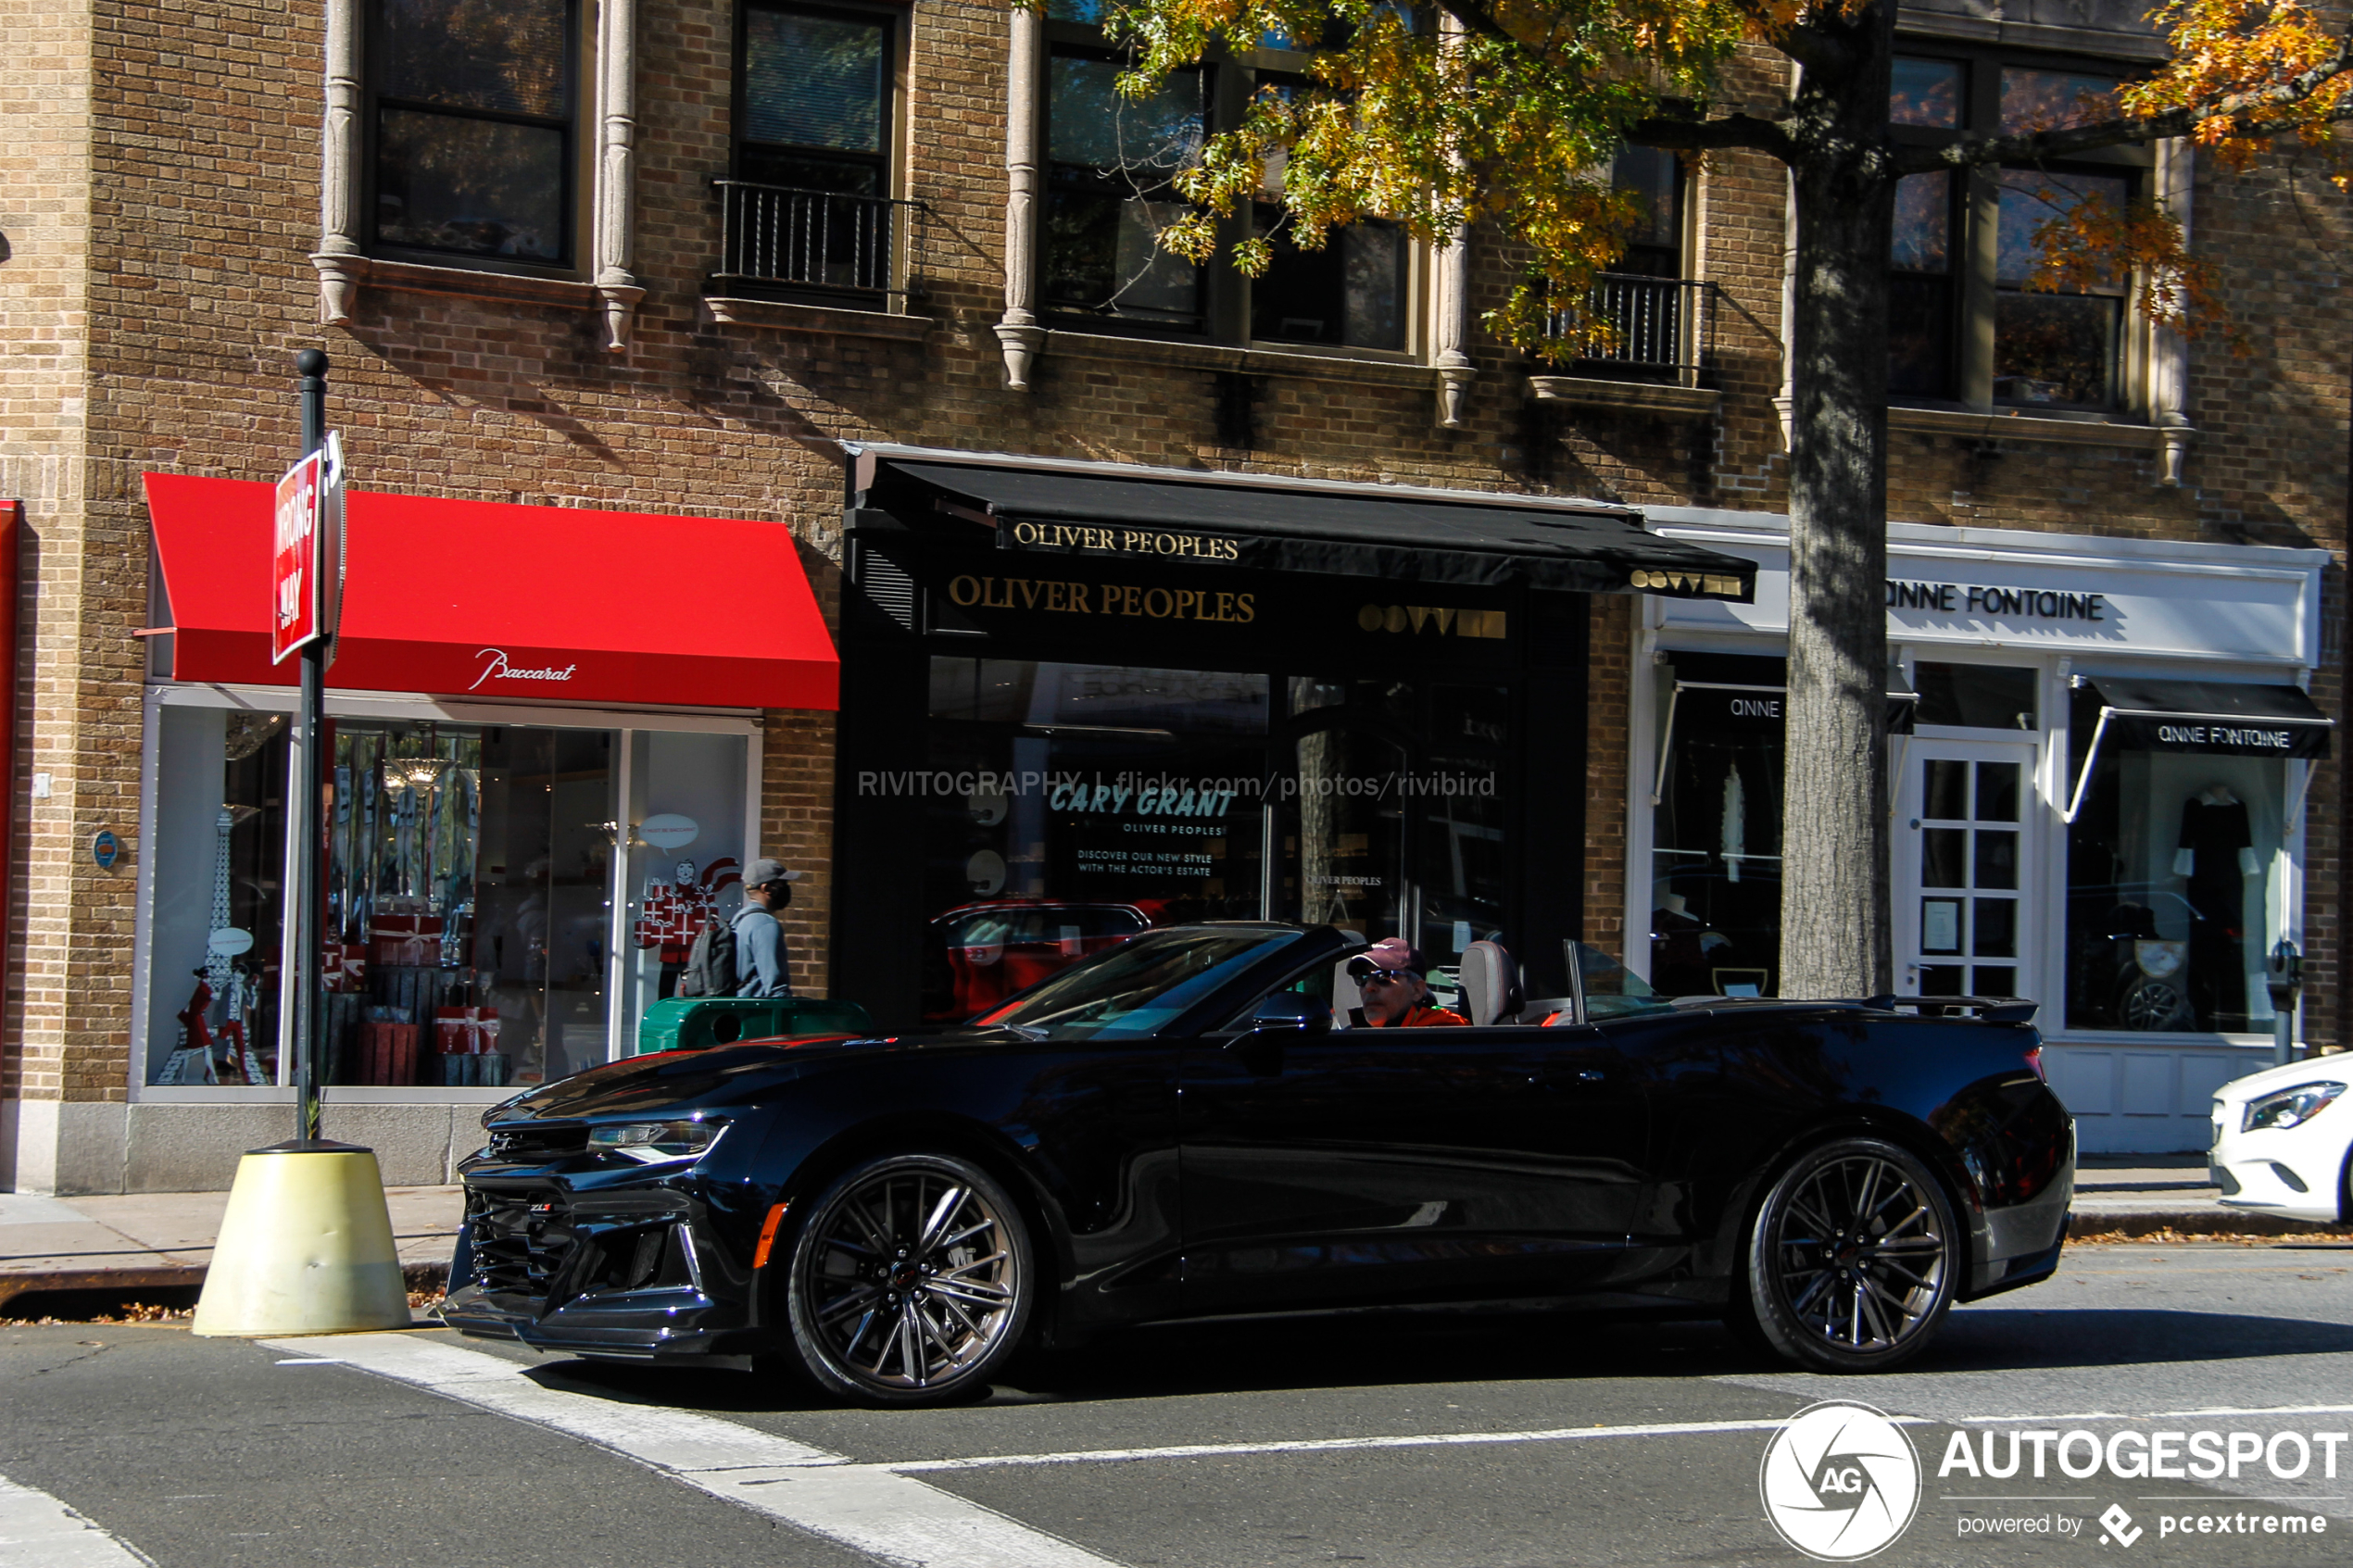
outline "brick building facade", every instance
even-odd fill
[[[210,1187],[286,1120],[284,1087],[220,1083],[181,1055],[182,949],[222,977],[188,889],[211,871],[212,764],[229,769],[219,874],[263,957],[281,692],[172,673],[170,563],[153,556],[146,475],[271,481],[297,452],[293,355],[323,346],[352,483],[371,494],[678,518],[605,569],[628,613],[749,627],[775,613],[774,588],[693,547],[699,520],[749,520],[787,530],[853,694],[882,692],[859,659],[988,663],[1170,674],[1104,622],[990,633],[884,535],[950,524],[877,513],[858,465],[987,453],[1018,471],[1181,487],[1181,475],[1255,476],[1219,496],[1321,495],[1356,506],[1454,491],[1543,520],[1598,519],[1755,570],[1757,604],[1624,592],[1512,600],[1509,668],[1437,630],[1410,659],[1374,639],[1390,594],[1357,581],[1300,590],[1298,615],[1340,614],[1325,669],[1270,645],[1249,655],[1261,707],[1366,704],[1350,678],[1422,684],[1407,754],[1440,759],[1433,726],[1486,722],[1446,680],[1507,693],[1483,768],[1513,803],[1493,820],[1442,819],[1456,869],[1385,896],[1340,826],[1283,818],[1250,853],[1268,909],[1328,875],[1432,947],[1533,919],[1651,973],[1681,961],[1711,989],[1772,987],[1755,892],[1770,884],[1778,723],[1692,738],[1705,703],[1778,685],[1770,596],[1786,558],[1780,395],[1786,204],[1776,167],[1737,153],[1668,178],[1654,297],[1677,323],[1642,362],[1531,367],[1475,325],[1511,285],[1505,257],[1476,233],[1452,254],[1374,241],[1343,282],[1300,260],[1290,300],[1348,290],[1338,327],[1230,277],[1156,278],[1118,240],[1161,171],[1145,158],[1108,197],[1081,166],[1090,38],[1075,6],[1043,16],[960,0],[872,7],[572,0],[510,8],[557,41],[472,31],[462,5],[347,0],[300,9],[1,0],[0,494],[24,499],[6,1010],[0,1061],[0,1183],[58,1192]],[[2169,150],[2080,174],[2168,191],[2218,263],[2246,354],[2105,318],[2097,388],[2018,354],[1988,214],[2011,211],[1998,182],[1944,197],[1938,386],[1891,409],[1889,508],[1906,581],[2025,594],[1896,617],[1890,633],[1920,717],[1896,759],[1923,793],[1961,767],[2020,770],[2023,807],[1898,808],[1898,862],[1939,834],[2020,834],[2014,884],[1898,874],[1906,985],[2036,994],[2090,1147],[2201,1147],[2206,1086],[2262,1063],[2269,1011],[2246,955],[2287,934],[2305,952],[2304,1038],[2339,1045],[2340,774],[2334,763],[2236,758],[2223,770],[2085,749],[2112,678],[2303,687],[2324,714],[2340,707],[2348,395],[2344,201],[2299,154],[2236,177]],[[545,793],[595,787],[634,831],[615,859],[550,815],[545,891],[503,915],[519,948],[553,955],[570,898],[618,897],[618,938],[652,873],[634,797],[704,743],[743,761],[741,832],[705,820],[686,858],[776,856],[804,872],[786,921],[796,984],[911,1022],[929,970],[1022,938],[927,930],[957,903],[1039,895],[1021,854],[950,847],[935,806],[852,800],[862,771],[947,755],[946,708],[761,709],[696,688],[661,701],[469,710],[459,692],[392,688],[343,706],[353,770],[414,765],[342,918],[488,940],[491,849],[476,832],[466,894],[439,894],[446,812],[512,812],[526,738],[556,759],[593,733],[604,761],[547,764]],[[359,1009],[500,1003],[516,1069],[622,1047],[630,1008],[665,983],[624,941],[579,936],[584,990],[561,1002],[546,956],[498,981],[450,935],[426,994],[352,993]],[[1920,7],[1906,47],[1989,104],[2002,71],[2129,72],[2148,42],[2082,5],[2064,26]],[[440,1181],[496,1085],[363,1082],[353,1065],[328,1096],[328,1128],[381,1148],[393,1181]],[[1239,910],[1246,845],[1224,823],[1214,891],[1042,891],[1051,906]],[[2183,784],[2261,797],[2189,872],[2172,869]],[[2243,861],[2231,950],[2205,931],[2224,850]],[[1246,72],[1297,66],[1273,51],[1221,64],[1200,115],[1214,121]],[[2120,939],[2199,979],[2168,1000],[2112,949]],[[493,56],[512,66],[490,89],[397,78]],[[797,86],[745,64],[792,48],[832,52]],[[2080,793],[2109,838],[2100,876],[2066,810]],[[1051,958],[1107,932],[1073,914],[1034,940]],[[1470,888],[1485,844],[1517,863],[1510,894]],[[488,146],[522,160],[490,189],[462,167]],[[2105,620],[2034,611],[2062,594],[2105,596]],[[801,245],[802,259],[747,248],[761,220]],[[469,563],[421,558],[402,568],[427,587]],[[1230,667],[1177,638],[1174,673]],[[1194,735],[1131,701],[1126,729]],[[966,790],[960,832],[1010,809]],[[1741,79],[1761,104],[1780,79],[1762,57]],[[131,849],[107,870],[89,852],[103,828]],[[2146,931],[2092,929],[2130,904]],[[1438,608],[1484,614],[1468,588]]]

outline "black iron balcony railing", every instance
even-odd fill
[[[907,294],[914,231],[926,210],[922,203],[862,194],[799,189],[720,178],[712,182],[721,194],[724,215],[723,260],[714,281],[835,295],[881,304]]]
[[[1599,328],[1575,363],[1582,369],[1673,377],[1692,385],[1712,352],[1717,285],[1705,281],[1604,273],[1595,280],[1582,312],[1557,312],[1547,326],[1553,335],[1575,338]]]

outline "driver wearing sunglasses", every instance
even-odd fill
[[[1428,963],[1423,954],[1398,937],[1389,937],[1349,960],[1348,972],[1359,988],[1365,1022],[1369,1027],[1463,1026],[1468,1022],[1462,1014],[1428,1004]]]

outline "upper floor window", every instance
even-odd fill
[[[1613,187],[1635,200],[1640,214],[1626,252],[1612,267],[1613,271],[1629,275],[1674,279],[1682,277],[1682,172],[1680,160],[1672,151],[1629,144],[1621,148],[1613,162]]]
[[[2126,384],[2125,280],[2058,292],[2032,288],[2037,229],[2095,197],[2121,207],[2136,196],[2148,155],[2135,150],[2062,166],[1921,173],[1898,182],[1890,252],[1890,391],[1894,395],[2099,412],[2133,404],[2136,390]],[[1900,56],[1894,66],[1890,119],[1908,139],[1924,140],[1979,127],[2008,132],[2062,127],[2095,114],[2121,79],[2113,74],[1966,58]]]
[[[887,195],[893,59],[891,19],[881,14],[750,4],[743,9],[741,105],[736,120],[736,174],[743,180],[795,189]]]
[[[748,1],[737,10],[739,30],[733,177],[722,180],[723,256],[713,279],[724,290],[869,308],[880,307],[904,292],[911,205],[892,199],[897,18],[891,11]]]
[[[1265,272],[1249,282],[1251,336],[1255,340],[1395,350],[1407,346],[1403,306],[1409,268],[1408,235],[1396,225],[1371,219],[1327,232],[1320,248],[1306,249],[1294,243],[1290,217],[1280,202],[1285,169],[1280,157],[1269,161],[1261,199],[1252,205],[1253,232],[1271,240],[1272,258]],[[1261,72],[1257,89],[1289,95],[1301,90],[1302,82]]]
[[[373,0],[369,47],[374,240],[379,245],[434,254],[561,266],[571,264],[575,154],[577,44],[576,0]]]
[[[1172,182],[1198,157],[1209,125],[1212,72],[1205,67],[1174,71],[1147,99],[1127,98],[1115,90],[1124,64],[1101,52],[1057,46],[1050,61],[1048,119],[1049,193],[1044,234],[1043,295],[1049,307],[1157,326],[1199,329],[1206,323],[1205,270],[1160,247],[1159,232],[1190,209]]]

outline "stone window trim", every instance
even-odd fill
[[[1028,392],[1037,358],[1049,351],[1097,358],[1131,358],[1141,363],[1175,363],[1405,383],[1435,383],[1438,426],[1451,431],[1465,428],[1468,388],[1476,373],[1469,352],[1468,235],[1459,233],[1451,245],[1428,250],[1428,359],[1413,354],[1173,342],[1143,333],[1128,336],[1050,329],[1039,311],[1039,230],[1044,183],[1043,139],[1050,39],[1044,6],[1012,10],[1008,49],[1004,310],[993,328],[1003,355],[1007,389]]]
[[[591,281],[583,282],[496,267],[433,266],[371,257],[366,243],[362,56],[366,0],[327,0],[320,246],[309,258],[320,278],[320,320],[323,325],[348,326],[363,286],[603,310],[607,350],[626,353],[635,314],[647,291],[633,271],[636,119],[635,101],[637,0],[598,0],[595,87],[591,106],[596,125],[592,183]]]
[[[2181,333],[2149,321],[2131,308],[2129,289],[2120,337],[2116,408],[2044,413],[2032,405],[1995,404],[1983,380],[1971,383],[1969,348],[1955,366],[1960,400],[1891,396],[1888,428],[1919,433],[1977,435],[1985,441],[2111,445],[2159,453],[2158,486],[2179,489],[2195,430],[2188,418],[2188,347]],[[2166,56],[2160,41],[2128,33],[1980,24],[1965,17],[1906,17],[1896,52],[1905,56],[1960,60],[1988,93],[2004,66],[2086,70],[2129,79]],[[1963,173],[1955,238],[1954,304],[1964,337],[1982,336],[1979,355],[1990,355],[1994,285],[1975,229],[1986,220],[1984,184],[2000,171],[1985,169]],[[2162,139],[2147,146],[2092,155],[2082,169],[2112,162],[2176,218],[2187,245],[2193,233],[2194,147],[2186,139]],[[1795,214],[1793,195],[1787,207],[1782,308],[1783,340],[1786,344],[1795,315]],[[1785,358],[1783,384],[1775,400],[1785,445],[1790,435],[1793,398]],[[1991,360],[1974,366],[1980,378],[1992,375]],[[1934,137],[1933,132],[1914,132],[1909,138]]]

